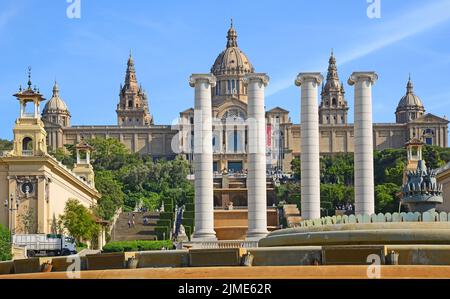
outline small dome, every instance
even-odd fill
[[[53,89],[53,95],[52,97],[46,104],[43,111],[44,114],[53,113],[65,113],[69,114],[68,108],[65,102],[60,98],[59,93],[59,88],[56,82],[55,83]]]
[[[227,38],[227,46],[225,50],[219,54],[215,61],[213,67],[212,65],[211,71],[214,75],[237,74],[242,74],[253,73],[254,69],[248,58],[239,48],[237,44],[237,35],[236,31],[233,26],[233,23],[231,23],[231,27],[228,31]]]
[[[420,110],[424,109],[423,103],[422,102],[418,96],[414,94],[413,88],[413,84],[411,80],[412,79],[409,79],[407,85],[407,91],[405,95],[401,98],[397,107],[397,110],[410,109],[416,109]]]

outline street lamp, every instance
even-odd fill
[[[9,224],[10,236],[10,240],[12,243],[13,230],[13,226],[14,226],[12,217],[12,213],[15,211],[18,211],[20,202],[18,194],[16,194],[16,198],[15,203],[14,205],[14,195],[15,194],[11,193],[9,199],[8,199],[4,201],[4,204],[5,210],[6,208],[9,213]]]

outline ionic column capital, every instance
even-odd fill
[[[262,73],[253,73],[245,75],[243,81],[244,85],[248,85],[251,81],[257,81],[263,84],[265,85],[263,86],[267,86],[270,80],[269,76],[266,75],[268,74]]]
[[[348,80],[348,84],[352,86],[353,85],[357,82],[361,80],[366,80],[373,84],[378,80],[378,75],[375,73],[377,72],[369,71],[367,72],[353,72],[349,78]]]
[[[216,84],[216,77],[212,74],[193,74],[190,76],[189,83],[191,87],[195,87],[196,83],[199,82],[205,82],[209,83],[213,88]]]
[[[299,73],[295,81],[295,85],[297,86],[301,86],[304,82],[312,81],[318,85],[321,84],[324,78],[320,72],[308,72],[304,73]]]

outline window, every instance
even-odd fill
[[[425,139],[425,143],[428,145],[433,145],[433,138],[429,137],[428,137],[426,138]]]
[[[131,108],[133,107],[133,104],[131,100],[129,101],[128,102],[128,107]]]
[[[32,138],[28,137],[25,137],[22,142],[22,150],[29,151],[33,149]]]

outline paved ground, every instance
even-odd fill
[[[229,279],[328,279],[332,278],[355,279],[367,279],[368,266],[271,266],[269,267],[241,267],[175,268],[148,268],[128,270],[123,270],[85,271],[81,272],[81,278],[88,279],[114,278],[119,279]],[[450,278],[450,266],[405,266],[382,266],[380,270],[381,278]],[[15,279],[19,278],[28,279],[63,279],[67,277],[65,272],[54,272],[50,273],[23,274],[15,275],[4,275],[0,277],[3,279]]]

